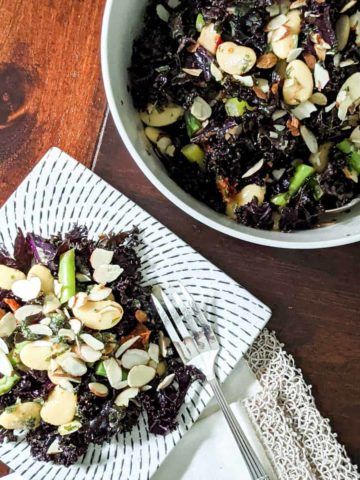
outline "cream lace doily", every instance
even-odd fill
[[[337,441],[336,434],[332,432],[328,419],[324,419],[317,409],[311,391],[311,387],[306,384],[300,369],[296,368],[293,357],[286,352],[274,333],[264,330],[249,352],[247,358],[249,364],[263,388],[262,392],[244,401],[248,413],[267,452],[279,479],[288,480],[359,480],[360,476],[356,466],[352,464],[343,446]]]

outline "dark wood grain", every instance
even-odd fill
[[[359,321],[360,301],[359,292],[360,266],[359,262],[360,244],[328,250],[302,251],[281,250],[254,245],[231,238],[212,230],[189,217],[172,204],[151,185],[130,157],[118,136],[111,118],[106,129],[102,146],[95,167],[97,173],[148,211],[206,257],[274,309],[269,328],[275,330],[280,340],[284,342],[288,351],[294,355],[298,367],[302,369],[308,383],[312,385],[317,404],[322,414],[331,419],[331,424],[354,461],[360,464],[360,344]]]
[[[51,146],[59,146],[85,164],[91,166],[106,106],[106,102],[101,79],[99,56],[99,40],[103,7],[106,0],[6,0],[0,0],[0,203],[2,205],[35,164]],[[8,469],[0,461],[0,477],[8,473]]]
[[[59,146],[89,166],[92,160],[95,144],[105,109],[105,98],[102,86],[99,61],[99,38],[104,0],[0,0],[0,202],[3,203],[38,160],[52,146]]]

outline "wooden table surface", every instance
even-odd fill
[[[101,77],[99,58],[99,38],[104,0],[0,0],[0,155],[0,200],[3,204],[24,177],[51,146],[58,146],[89,167],[152,214],[192,246],[270,306],[274,313],[269,325],[294,356],[308,383],[312,385],[317,405],[323,415],[331,419],[331,424],[354,462],[360,464],[360,351],[359,316],[360,244],[327,250],[303,251],[278,250],[242,242],[214,231],[190,218],[161,195],[149,182],[131,159],[120,139],[108,112]],[[0,476],[6,472],[5,467],[0,467]]]

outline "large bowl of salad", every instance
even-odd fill
[[[355,203],[360,194],[360,47],[360,6],[357,0],[262,0],[256,3],[245,0],[108,0],[104,14],[101,47],[103,77],[109,105],[118,130],[130,153],[151,182],[176,205],[201,222],[224,233],[246,241],[274,247],[307,249],[339,246],[360,240],[359,204],[339,214],[336,209]]]

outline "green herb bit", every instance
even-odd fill
[[[59,281],[62,286],[61,296],[60,300],[62,304],[67,302],[71,297],[75,295],[76,291],[75,265],[75,250],[71,249],[66,252],[60,256],[59,267]]]
[[[20,376],[16,374],[15,374],[11,376],[5,376],[0,379],[0,395],[3,395],[11,390],[14,385],[20,380]]]
[[[203,170],[205,169],[205,152],[196,144],[188,144],[181,149],[182,154],[191,162],[193,163],[197,163],[199,167]]]
[[[233,117],[242,117],[246,112],[247,111],[251,111],[255,110],[255,107],[251,107],[245,100],[238,100],[240,99],[234,97],[227,100],[225,104],[225,109],[228,116]]]
[[[290,197],[287,191],[286,193],[281,193],[271,198],[271,203],[277,206],[281,207],[285,207]]]
[[[310,187],[312,191],[312,194],[315,200],[318,201],[323,197],[324,193],[317,179],[315,178],[311,178],[309,182]]]
[[[315,172],[314,168],[304,164],[299,164],[296,168],[293,176],[290,182],[289,188],[287,192],[284,192],[272,197],[271,202],[272,203],[277,206],[282,207],[286,206],[291,197],[295,195],[305,183]]]
[[[104,364],[102,361],[98,363],[96,368],[95,370],[95,374],[99,376],[106,377],[107,377],[106,371],[104,365]]]
[[[202,128],[202,123],[188,111],[184,115],[186,127],[189,138],[190,138],[198,131]]]
[[[349,161],[349,163],[350,167],[354,170],[359,174],[360,174],[360,152],[358,151],[353,151],[351,154]]]
[[[206,24],[203,16],[200,12],[197,16],[196,21],[196,30],[199,32],[201,32],[203,28],[204,28]]]
[[[312,176],[315,172],[314,168],[308,165],[302,164],[301,164],[296,167],[295,173],[290,182],[289,188],[289,192],[290,196],[294,196],[300,189],[305,183],[308,178]]]
[[[347,139],[346,139],[341,142],[337,144],[337,148],[342,152],[346,154],[349,154],[353,152],[354,148],[354,147],[351,141]]]

